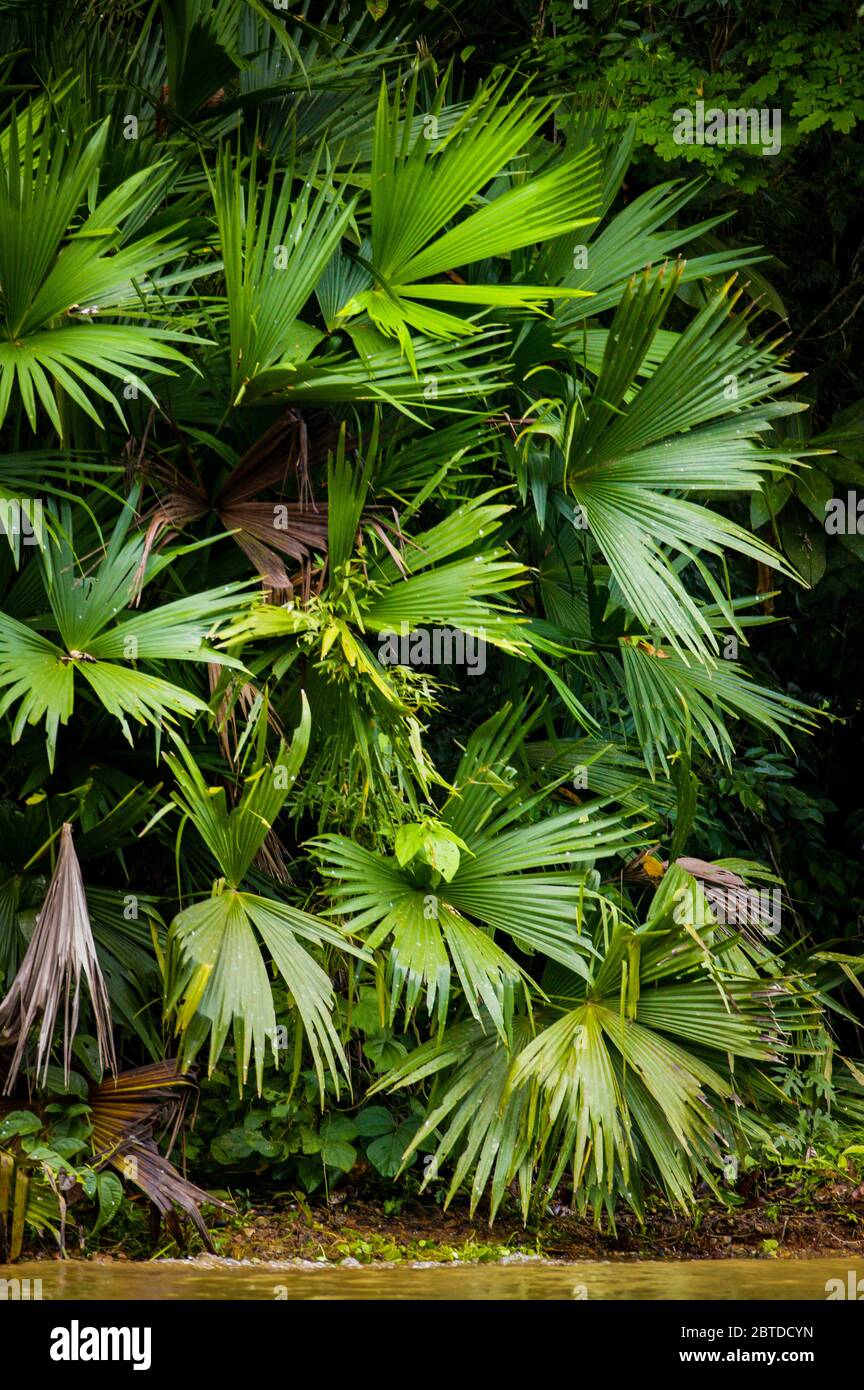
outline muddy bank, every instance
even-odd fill
[[[526,1229],[515,1211],[501,1212],[490,1231],[482,1211],[471,1217],[466,1203],[456,1202],[445,1212],[434,1201],[408,1197],[384,1199],[361,1190],[342,1189],[330,1201],[309,1199],[295,1193],[237,1195],[237,1214],[209,1213],[215,1253],[234,1260],[271,1261],[288,1260],[373,1263],[409,1261],[486,1262],[518,1255],[558,1260],[772,1258],[798,1258],[838,1252],[864,1257],[864,1188],[851,1182],[830,1182],[805,1194],[786,1185],[734,1196],[735,1206],[728,1208],[712,1198],[703,1198],[691,1216],[676,1213],[656,1200],[649,1205],[644,1226],[626,1210],[618,1213],[615,1231],[596,1229],[591,1221],[558,1204]],[[101,1251],[83,1257],[99,1261],[126,1260],[199,1253],[197,1238],[185,1249],[164,1238],[156,1243],[127,1233],[121,1238],[108,1236]],[[68,1255],[82,1258],[69,1241]],[[43,1255],[53,1253],[42,1244]]]
[[[305,1210],[287,1203],[256,1210],[242,1226],[213,1233],[218,1251],[237,1259],[356,1259],[363,1263],[379,1260],[499,1259],[516,1252],[554,1259],[574,1260],[631,1257],[672,1259],[805,1256],[838,1251],[864,1255],[864,1203],[858,1202],[855,1210],[837,1202],[815,1211],[767,1212],[763,1203],[731,1213],[720,1208],[698,1213],[695,1221],[661,1209],[650,1213],[643,1228],[633,1216],[619,1216],[616,1233],[596,1231],[591,1222],[565,1210],[546,1218],[533,1230],[526,1230],[516,1218],[499,1217],[491,1231],[482,1219],[471,1219],[466,1208],[452,1207],[448,1212],[416,1202],[406,1202],[398,1214],[386,1214],[379,1205],[349,1197],[337,1207],[317,1206]]]
[[[557,1202],[525,1227],[514,1204],[500,1212],[491,1230],[485,1212],[470,1213],[467,1202],[455,1201],[445,1212],[431,1198],[389,1197],[363,1186],[342,1188],[330,1198],[263,1190],[231,1194],[237,1208],[232,1212],[205,1209],[216,1255],[236,1261],[307,1261],[369,1265],[409,1262],[492,1262],[517,1256],[580,1262],[622,1258],[659,1259],[811,1258],[834,1253],[864,1258],[864,1184],[849,1180],[829,1180],[819,1184],[761,1184],[729,1194],[729,1206],[704,1193],[692,1213],[674,1212],[657,1198],[647,1204],[645,1223],[621,1208],[613,1229],[597,1230],[593,1222]],[[83,1230],[67,1232],[67,1258],[106,1262],[203,1255],[203,1245],[195,1235],[183,1246],[163,1232],[155,1237],[144,1200],[133,1202],[133,1219],[123,1230],[105,1231],[99,1251],[82,1251]],[[25,1258],[61,1258],[48,1233],[25,1246]]]

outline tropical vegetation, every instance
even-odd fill
[[[514,1202],[527,1221],[559,1192],[598,1220],[655,1192],[687,1211],[697,1190],[724,1193],[743,1165],[807,1149],[828,1127],[850,1153],[864,1115],[857,920],[842,873],[818,839],[831,808],[806,789],[806,769],[838,712],[772,658],[777,603],[814,585],[813,547],[775,522],[786,503],[818,522],[836,481],[857,467],[854,421],[808,427],[808,396],[756,244],[740,244],[699,176],[638,179],[636,127],[564,83],[539,34],[521,67],[463,41],[456,5],[273,5],[260,0],[105,0],[64,25],[44,3],[0,4],[5,58],[0,97],[0,496],[0,1258],[19,1255],[27,1228],[65,1235],[70,1208],[97,1235],[138,1188],[179,1236],[178,1210],[208,1239],[202,1204],[267,1177],[314,1194],[362,1172],[494,1215]],[[832,884],[806,901],[778,843],[795,823]]]

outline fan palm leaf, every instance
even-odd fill
[[[178,740],[176,753],[164,756],[178,783],[172,799],[201,836],[222,874],[212,896],[179,912],[170,925],[166,951],[165,1006],[180,1036],[181,1062],[191,1063],[209,1034],[210,1038],[209,1070],[215,1067],[229,1032],[233,1028],[239,1077],[244,1081],[254,1054],[258,1091],[262,1085],[265,1053],[268,1041],[276,1057],[276,1017],[267,969],[256,938],[256,930],[289,989],[308,1040],[323,1094],[325,1064],[338,1089],[339,1071],[348,1076],[347,1060],[332,1020],[334,998],[331,979],[301,942],[356,952],[346,936],[319,919],[284,902],[241,891],[240,886],[294,784],[308,748],[311,722],[308,704],[304,698],[302,718],[289,750],[283,742],[272,764],[262,762],[247,780],[238,805],[229,812],[224,787],[209,788],[193,757]]]
[[[591,153],[564,162],[501,193],[454,225],[450,225],[526,145],[550,114],[552,103],[522,94],[507,96],[508,80],[496,80],[480,91],[442,140],[432,139],[443,102],[443,88],[419,132],[413,128],[417,85],[415,74],[402,113],[398,97],[391,103],[386,83],[382,81],[376,120],[371,173],[370,267],[375,282],[341,307],[345,317],[366,311],[385,335],[394,336],[411,353],[410,326],[427,335],[449,337],[474,332],[471,322],[431,306],[429,301],[451,305],[479,305],[495,308],[532,308],[553,298],[578,296],[578,290],[520,284],[440,283],[430,278],[491,257],[500,256],[590,223],[599,199],[596,156]]]
[[[347,928],[374,950],[390,939],[391,1016],[395,1016],[405,986],[407,1012],[412,1014],[424,989],[427,1009],[443,1028],[450,996],[452,970],[459,977],[467,1004],[476,1018],[487,1015],[501,1034],[509,1032],[514,985],[524,976],[520,966],[495,942],[496,935],[507,934],[520,951],[539,952],[585,977],[592,944],[580,931],[580,907],[584,896],[586,873],[598,859],[627,851],[638,833],[620,812],[607,815],[605,802],[519,824],[543,800],[543,792],[530,796],[527,784],[507,785],[495,771],[495,763],[515,751],[526,734],[524,706],[501,711],[474,734],[455,777],[453,794],[427,832],[411,835],[412,827],[405,826],[407,850],[402,853],[398,836],[393,857],[367,850],[343,836],[323,836],[312,842],[333,899],[332,912],[346,919]]]
[[[709,926],[703,938],[694,932],[679,904],[701,900],[701,891],[692,877],[673,865],[643,927],[636,928],[614,910],[587,979],[553,964],[544,982],[553,1006],[541,1008],[534,1033],[525,1019],[507,1042],[483,1033],[481,1020],[459,1024],[417,1049],[377,1082],[372,1091],[396,1089],[434,1079],[425,1120],[406,1150],[403,1162],[434,1135],[439,1141],[424,1182],[434,1181],[446,1161],[454,1165],[447,1201],[470,1179],[472,1212],[488,1191],[492,1218],[511,1182],[519,1182],[524,1216],[544,1192],[553,1192],[568,1168],[580,1210],[592,1205],[596,1215],[620,1194],[639,1211],[642,1165],[655,1174],[672,1202],[689,1207],[694,1173],[708,1179],[721,1164],[733,1102],[733,1059],[770,1062],[787,1046],[795,1031],[809,1026],[809,1000],[793,978],[738,974],[715,947]]]
[[[128,533],[134,509],[131,503],[121,512],[109,542],[92,575],[76,573],[79,568],[70,540],[71,516],[68,506],[60,512],[64,537],[42,560],[45,592],[60,643],[42,635],[33,624],[41,619],[22,622],[8,614],[0,615],[0,715],[14,710],[11,741],[19,739],[26,724],[45,722],[49,763],[53,766],[59,726],[68,722],[75,704],[76,675],[117,720],[131,743],[130,719],[155,725],[207,711],[205,701],[184,687],[120,661],[177,660],[236,665],[235,659],[219,654],[206,640],[220,619],[237,613],[245,583],[232,583],[162,605],[147,612],[117,617],[135,595],[144,544],[144,536]],[[172,560],[168,555],[149,566],[148,579]]]
[[[9,127],[8,152],[0,155],[0,308],[4,320],[0,336],[0,424],[6,416],[15,389],[34,432],[40,406],[60,436],[65,433],[57,394],[63,392],[98,424],[100,420],[93,398],[108,402],[122,424],[124,417],[118,400],[101,377],[130,382],[152,400],[146,374],[164,374],[189,361],[173,343],[187,341],[181,332],[134,323],[104,324],[101,315],[140,317],[144,279],[157,283],[164,265],[178,257],[184,242],[167,227],[123,245],[119,227],[148,196],[146,186],[154,171],[142,168],[110,192],[86,216],[78,213],[89,183],[97,178],[109,133],[109,122],[103,122],[87,141],[66,145],[58,135],[43,129],[37,148],[32,122],[26,124],[21,138],[16,120]]]

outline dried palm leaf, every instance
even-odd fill
[[[238,742],[237,711],[245,722],[261,693],[250,681],[230,677],[216,711],[216,729],[226,761],[233,766],[236,760]],[[215,661],[208,664],[210,699],[216,694],[225,669]],[[272,705],[267,703],[267,722],[277,735],[283,735],[283,727]],[[229,729],[233,743],[229,739]]]
[[[674,863],[698,881],[720,931],[731,928],[739,931],[747,939],[757,943],[764,936],[770,912],[766,912],[765,896],[749,886],[741,876],[726,867],[694,857],[679,856]],[[669,861],[662,861],[649,850],[639,854],[624,867],[623,876],[625,880],[650,884],[656,888],[669,867]]]
[[[182,1121],[188,1100],[195,1087],[191,1076],[178,1070],[176,1059],[170,1059],[129,1070],[90,1089],[90,1096],[94,1164],[109,1163],[126,1179],[139,1187],[164,1219],[171,1234],[179,1241],[183,1237],[175,1208],[179,1207],[192,1222],[209,1250],[213,1247],[199,1207],[206,1203],[230,1210],[229,1206],[188,1181],[156,1147],[154,1132],[159,1124],[171,1130],[170,1146]]]
[[[152,1140],[135,1139],[126,1146],[124,1153],[111,1158],[109,1162],[123,1177],[132,1182],[143,1191],[164,1220],[171,1235],[182,1245],[182,1231],[175,1207],[179,1207],[192,1222],[211,1254],[214,1248],[200,1210],[202,1204],[212,1204],[231,1211],[227,1204],[199,1188],[181,1175],[168,1159],[161,1155]]]
[[[289,410],[243,455],[212,501],[198,476],[185,474],[164,459],[142,460],[141,470],[159,486],[160,498],[153,510],[144,518],[147,528],[138,585],[152,547],[212,510],[249,559],[272,595],[291,595],[296,583],[309,588],[312,555],[327,553],[327,512],[315,505],[309,477],[310,450],[306,423],[296,411]],[[333,431],[317,429],[313,454],[323,459],[333,439]],[[290,474],[297,478],[299,501],[284,501],[283,494]],[[258,495],[272,488],[278,489],[279,502],[255,500]],[[299,574],[290,576],[282,557],[288,557],[302,567]]]
[[[170,1122],[173,1135],[182,1120],[189,1097],[194,1092],[194,1081],[191,1075],[180,1071],[175,1059],[168,1059],[127,1070],[90,1088],[88,1102],[91,1108],[91,1144],[96,1155],[107,1158],[137,1137],[152,1138],[156,1128]]]
[[[208,1249],[213,1247],[199,1208],[205,1203],[231,1211],[232,1207],[186,1180],[156,1145],[155,1135],[168,1136],[169,1153],[195,1088],[191,1074],[179,1072],[176,1060],[168,1059],[126,1071],[90,1087],[88,1098],[92,1128],[93,1167],[111,1166],[127,1181],[139,1186],[165,1221],[170,1233],[182,1243],[182,1232],[175,1208],[179,1207],[193,1223]],[[0,1263],[5,1258],[17,1258],[21,1248],[28,1176],[15,1162],[14,1155],[0,1153]],[[79,1194],[65,1187],[63,1174],[55,1180],[48,1174],[63,1226],[66,1206]],[[14,1106],[14,1102],[0,1100],[0,1117]],[[9,1219],[13,1190],[15,1195],[11,1229]]]
[[[14,1050],[3,1092],[9,1095],[20,1070],[32,1028],[41,1018],[35,1072],[45,1082],[54,1032],[61,1001],[63,1006],[63,1070],[66,1085],[69,1079],[72,1043],[78,1026],[82,976],[90,995],[93,1026],[97,1042],[100,1064],[116,1071],[109,998],[95,948],[82,875],[73,844],[71,824],[62,825],[57,863],[30,941],[18,971],[0,1008],[0,1042],[11,1040]]]

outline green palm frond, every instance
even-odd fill
[[[272,401],[305,404],[366,402],[391,405],[412,419],[425,423],[418,411],[421,407],[424,413],[469,411],[474,403],[502,390],[507,368],[497,353],[502,345],[502,332],[497,329],[480,330],[468,341],[452,343],[416,335],[412,342],[412,361],[409,365],[401,348],[366,321],[357,321],[348,326],[348,340],[343,344],[335,341],[331,350],[311,355],[319,340],[316,330],[297,339],[287,364],[276,364],[262,371],[247,385],[242,399],[247,404]]]
[[[292,200],[293,182],[291,171],[278,173],[281,184],[277,192],[277,169],[274,163],[263,185],[257,179],[257,162],[254,156],[246,176],[227,150],[221,152],[213,184],[213,196],[225,276],[225,287],[230,334],[231,398],[234,405],[244,398],[247,386],[263,373],[294,371],[324,335],[299,317],[312,294],[354,213],[354,201],[341,199],[329,178],[319,178],[314,168],[297,198]],[[272,385],[272,375],[265,386],[257,385],[260,392]]]
[[[221,620],[236,616],[248,583],[231,583],[156,607],[149,612],[121,615],[134,598],[143,552],[143,535],[127,536],[134,508],[129,503],[119,517],[110,540],[92,573],[81,572],[71,544],[71,512],[67,505],[61,511],[62,540],[41,557],[44,593],[50,607],[51,621],[36,615],[28,622],[0,613],[0,714],[12,716],[12,741],[17,742],[27,724],[45,723],[49,764],[53,766],[59,725],[68,723],[81,682],[121,724],[125,737],[132,742],[129,720],[156,725],[207,711],[207,703],[197,694],[139,667],[138,662],[173,660],[238,665],[235,659],[219,654],[208,640]],[[38,628],[47,626],[60,640],[45,636]],[[165,554],[157,561],[159,568],[171,562]],[[158,566],[152,565],[145,579],[152,576]]]
[[[523,1220],[529,1219],[534,1179],[536,1142],[532,1121],[532,1089],[526,1085],[514,1091],[511,1082],[512,1060],[531,1038],[528,1020],[516,1018],[511,1048],[504,1047],[496,1035],[472,1019],[449,1027],[442,1039],[435,1039],[415,1049],[370,1088],[370,1095],[409,1086],[416,1087],[435,1077],[426,1116],[402,1158],[406,1163],[421,1145],[436,1139],[436,1148],[424,1175],[424,1184],[440,1179],[444,1165],[453,1165],[444,1203],[448,1204],[469,1183],[472,1215],[487,1191],[492,1217],[514,1183],[518,1186]]]
[[[344,612],[327,612],[326,598],[320,617],[309,606],[260,604],[224,633],[225,645],[312,630],[319,631],[328,648],[336,638],[350,644],[366,633],[389,634],[437,624],[463,630],[512,652],[528,653],[521,631],[525,620],[513,606],[497,601],[525,582],[526,566],[510,557],[506,547],[491,544],[509,507],[480,497],[467,502],[433,527],[410,538],[398,561],[383,545],[377,558],[368,563],[363,585],[350,584]],[[350,474],[340,466],[340,472],[331,474],[334,500],[329,513],[331,558],[346,563],[359,519],[364,493],[357,493],[353,512],[341,522],[351,483]],[[380,666],[374,673],[366,657],[362,669],[369,669],[373,679],[380,679]],[[338,593],[337,576],[329,587]],[[468,551],[466,558],[452,558]]]
[[[239,804],[229,812],[225,787],[208,787],[201,771],[188,749],[179,741],[176,754],[165,754],[165,761],[171,769],[177,785],[172,797],[185,816],[191,819],[229,885],[236,889],[245,877],[293,786],[308,751],[311,727],[311,716],[308,704],[304,697],[301,719],[289,749],[283,741],[273,762],[260,768],[248,778]]]
[[[522,94],[507,96],[508,80],[496,80],[481,90],[442,139],[437,139],[437,125],[443,103],[443,89],[419,131],[413,129],[417,84],[415,75],[402,113],[398,96],[391,105],[386,84],[382,82],[377,113],[371,175],[370,267],[375,282],[341,306],[344,317],[367,311],[384,334],[397,337],[408,353],[412,352],[409,326],[426,335],[452,337],[475,331],[471,322],[429,304],[480,305],[492,308],[532,308],[553,298],[578,296],[582,291],[524,284],[440,283],[431,278],[494,256],[508,255],[520,248],[591,223],[599,197],[596,156],[592,153],[557,163],[547,171],[519,182],[451,225],[524,148],[549,115],[554,104]]]
[[[0,304],[0,424],[5,419],[15,390],[34,433],[40,406],[60,436],[65,434],[59,398],[63,392],[97,424],[101,421],[93,399],[108,402],[122,424],[125,419],[117,396],[102,379],[106,376],[132,385],[152,400],[147,373],[165,374],[189,361],[173,343],[193,342],[178,330],[137,324],[144,302],[143,281],[158,285],[165,265],[179,256],[183,243],[170,226],[124,243],[121,226],[148,197],[147,184],[155,171],[142,168],[112,190],[93,209],[82,213],[81,205],[105,155],[110,123],[104,121],[88,140],[66,144],[58,133],[43,128],[38,144],[29,120],[21,133],[15,120],[9,127],[8,152],[0,155]],[[104,324],[104,313],[127,319],[124,323]]]
[[[242,891],[240,887],[294,784],[308,749],[311,715],[305,699],[302,717],[289,750],[283,742],[273,763],[262,760],[246,781],[237,806],[229,812],[225,787],[209,787],[190,752],[177,740],[177,753],[164,755],[178,783],[172,797],[184,816],[194,825],[223,875],[210,897],[179,912],[170,925],[166,947],[165,1007],[180,1037],[180,1057],[189,1064],[210,1035],[209,1069],[214,1070],[230,1030],[234,1037],[239,1079],[244,1081],[253,1055],[259,1092],[268,1042],[277,1061],[276,1019],[271,986],[256,931],[290,992],[309,1045],[323,1095],[325,1067],[338,1088],[340,1070],[347,1079],[348,1065],[332,1019],[334,998],[331,978],[302,942],[358,953],[358,948],[325,922],[282,901]]]
[[[731,549],[780,570],[789,570],[778,553],[730,520],[689,498],[700,493],[716,496],[759,488],[763,477],[785,467],[758,439],[774,415],[798,408],[794,405],[769,403],[764,398],[797,378],[778,369],[758,342],[746,341],[746,315],[733,316],[727,287],[698,314],[626,406],[623,400],[668,308],[677,276],[659,271],[630,284],[616,313],[590,409],[584,416],[576,413],[562,443],[566,456],[565,483],[609,565],[625,606],[643,622],[664,632],[673,643],[697,651],[703,643],[716,650],[716,638],[672,562],[670,552],[689,560],[735,629],[734,614],[702,555],[718,556]]]
[[[734,747],[726,722],[730,719],[743,719],[769,730],[789,745],[788,730],[812,731],[816,722],[816,711],[799,700],[756,683],[738,663],[716,659],[705,654],[690,654],[686,659],[672,651],[666,651],[638,638],[620,640],[624,684],[633,712],[635,727],[649,772],[667,765],[667,757],[692,733],[699,745],[722,761],[728,762]]]
[[[561,284],[588,292],[590,298],[562,302],[555,309],[556,329],[567,342],[578,348],[586,319],[616,306],[625,294],[629,279],[649,267],[681,256],[682,249],[696,242],[700,247],[707,234],[730,215],[724,212],[683,227],[677,225],[680,214],[705,186],[702,180],[673,180],[644,191],[609,217],[607,205],[603,222],[588,228],[584,235],[586,250],[584,265],[573,265],[572,242],[551,248],[543,262],[551,278],[561,277]],[[729,273],[764,259],[758,247],[751,246],[728,251],[715,251],[686,257],[679,283],[686,284]],[[624,162],[621,178],[627,170]]]
[[[526,1018],[517,1023],[508,1042],[484,1034],[481,1021],[459,1024],[414,1051],[375,1084],[374,1091],[413,1086],[434,1078],[424,1121],[404,1155],[406,1162],[418,1146],[436,1135],[438,1149],[423,1181],[436,1179],[444,1162],[454,1165],[447,1200],[469,1181],[472,1212],[488,1192],[492,1218],[511,1183],[518,1181],[524,1215],[569,1172],[578,1207],[598,1213],[620,1195],[639,1211],[644,1171],[654,1174],[673,1203],[689,1208],[694,1175],[713,1183],[712,1172],[721,1167],[732,1112],[734,1059],[770,1063],[810,1021],[811,1005],[798,982],[771,970],[741,975],[712,941],[710,910],[701,913],[702,937],[678,906],[702,897],[697,883],[681,869],[671,869],[643,927],[635,927],[613,910],[585,979],[553,965],[544,982],[555,1007],[543,1006],[532,1030]]]
[[[521,977],[520,967],[496,943],[502,933],[522,952],[538,952],[587,977],[585,958],[594,949],[580,927],[587,872],[602,858],[627,853],[638,841],[638,833],[620,812],[607,814],[604,801],[520,824],[545,797],[542,791],[532,796],[524,783],[509,786],[495,771],[495,762],[517,747],[525,735],[524,708],[501,711],[475,733],[454,779],[454,794],[424,835],[407,825],[397,836],[394,858],[367,850],[341,836],[325,836],[311,842],[333,895],[333,909],[374,950],[390,939],[391,1012],[394,1016],[406,983],[406,1010],[412,1014],[425,987],[427,1012],[437,1011],[439,1027],[443,1025],[449,1000],[451,969],[459,976],[468,1006],[477,1019],[485,1012],[500,1032],[509,1031],[513,986]]]

